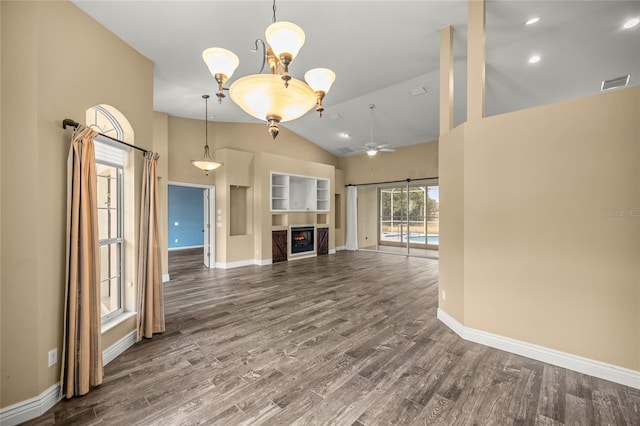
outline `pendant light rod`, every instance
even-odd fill
[[[273,0],[272,11],[273,9],[272,23],[275,23],[276,21],[276,0]]]
[[[209,150],[208,149],[208,99],[211,95],[202,95],[202,98],[205,99],[205,149]]]

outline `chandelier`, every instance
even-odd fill
[[[255,40],[256,47],[254,51],[258,51],[258,43],[262,43],[263,55],[263,63],[259,73],[246,76],[235,81],[228,90],[233,101],[248,114],[267,123],[269,133],[274,140],[279,132],[278,124],[296,119],[302,116],[315,106],[320,118],[324,109],[322,101],[335,79],[334,71],[324,68],[317,68],[307,71],[304,76],[306,83],[289,75],[289,67],[303,45],[305,40],[305,34],[298,25],[288,22],[276,22],[276,9],[274,0],[272,24],[267,27],[264,35],[270,48],[266,49],[264,40]],[[216,47],[203,50],[203,59],[218,84],[218,91],[216,95],[220,103],[224,97],[224,85],[239,65],[239,59],[234,53],[226,49]],[[266,62],[269,66],[272,74],[261,74]]]
[[[192,160],[191,163],[196,167],[204,171],[208,177],[209,171],[214,170],[223,165],[222,163],[217,162],[212,158],[210,157],[208,143],[208,101],[209,95],[202,95],[202,97],[205,101],[205,139],[204,154],[202,158],[198,160]]]

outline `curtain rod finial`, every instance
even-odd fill
[[[63,120],[62,125],[63,129],[66,129],[68,125],[69,126],[76,128],[79,126],[79,123],[78,123],[71,119],[66,118],[66,119]]]

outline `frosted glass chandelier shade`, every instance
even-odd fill
[[[316,68],[306,72],[304,76],[305,80],[311,88],[315,91],[324,91],[325,93],[329,91],[332,85],[335,80],[335,73],[327,68]]]
[[[204,61],[207,65],[212,75],[220,74],[226,76],[226,78],[230,78],[239,65],[239,58],[232,52],[226,49],[214,47],[204,50],[202,56]]]
[[[291,61],[295,58],[299,52],[305,41],[305,35],[303,30],[297,25],[290,22],[283,21],[270,24],[265,31],[265,38],[275,54],[279,59],[284,53],[291,55]]]
[[[230,95],[234,102],[250,115],[260,120],[264,120],[271,116],[280,117],[280,122],[285,122],[299,118],[312,108],[316,103],[316,96],[313,90],[306,84],[296,79],[290,80],[288,88],[283,85],[281,77],[275,74],[255,74],[238,79],[231,86],[229,90]]]

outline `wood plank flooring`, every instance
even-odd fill
[[[498,425],[640,425],[640,391],[462,340],[436,319],[438,264],[435,260],[361,252],[339,252],[334,255],[290,261],[262,267],[253,266],[227,270],[208,270],[201,266],[202,250],[169,253],[171,282],[165,285],[167,332],[136,345],[106,366],[104,383],[85,396],[61,402],[44,415],[28,424],[206,425],[455,425],[459,424]]]

